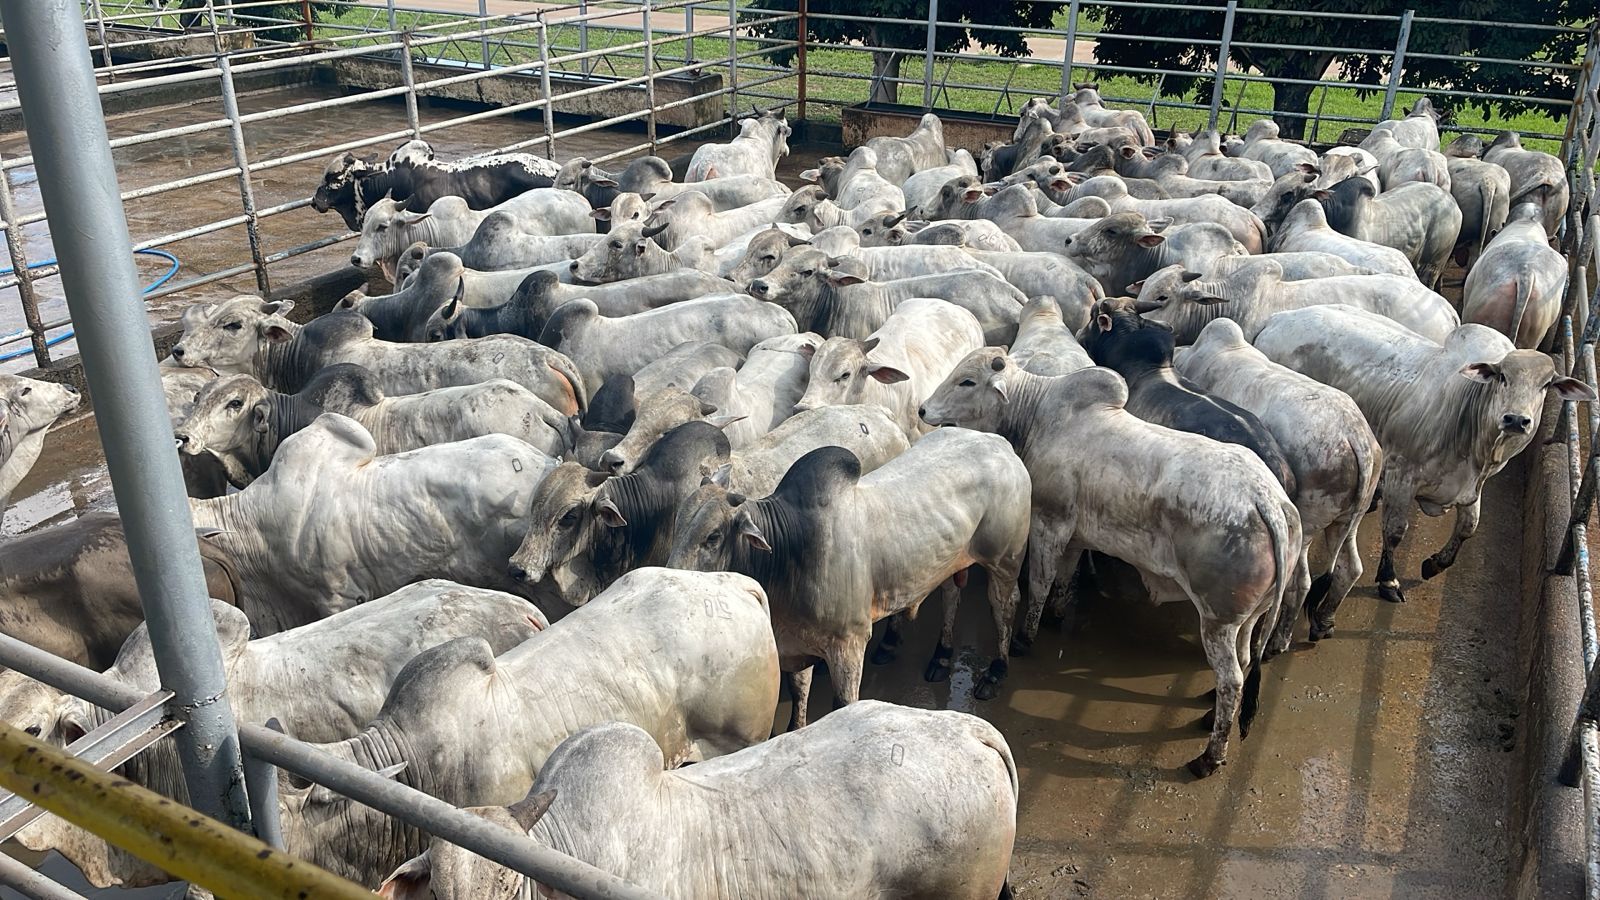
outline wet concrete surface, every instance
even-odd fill
[[[1504,829],[1517,728],[1513,650],[1518,604],[1521,483],[1504,473],[1485,492],[1483,524],[1455,567],[1433,582],[1416,581],[1420,561],[1446,540],[1450,521],[1416,518],[1401,556],[1407,604],[1379,602],[1371,583],[1377,555],[1377,516],[1368,516],[1361,533],[1366,575],[1340,611],[1337,634],[1312,648],[1303,643],[1266,669],[1261,715],[1249,740],[1232,742],[1228,764],[1211,779],[1196,783],[1181,767],[1201,750],[1205,735],[1194,725],[1208,705],[1197,699],[1213,685],[1195,634],[1195,612],[1185,604],[1151,608],[1129,586],[1111,582],[1108,596],[1085,593],[1086,625],[1071,634],[1045,628],[1030,657],[1015,659],[1005,689],[995,701],[974,700],[973,681],[993,652],[993,628],[975,577],[962,608],[955,673],[947,684],[927,684],[920,675],[939,631],[937,609],[925,609],[894,664],[867,669],[861,696],[976,713],[994,722],[1008,739],[1018,764],[1022,795],[1011,883],[1019,896],[1045,898],[1453,898],[1503,895],[1510,843]],[[40,463],[15,493],[3,527],[9,534],[114,505],[91,416],[79,416],[53,432]],[[323,164],[318,160],[265,178],[262,206],[310,192]],[[329,139],[307,120],[259,130],[260,152],[285,152]],[[268,250],[330,232],[336,220],[304,210],[280,218]],[[538,127],[520,120],[434,141],[446,156],[509,140],[508,130]],[[143,113],[142,124],[116,120],[113,131],[176,124],[208,113],[179,109]],[[196,190],[211,203],[193,218],[215,218],[236,201],[231,182]],[[631,132],[558,147],[558,157],[637,142]],[[333,249],[294,264],[310,275],[341,263],[348,250]],[[169,175],[192,162],[158,148],[147,149]],[[233,263],[239,244],[219,244],[198,262]],[[823,674],[814,687],[814,717],[826,713],[831,690]],[[172,888],[143,891],[88,891],[95,897],[166,897]],[[178,226],[152,212],[133,217],[135,230]],[[152,319],[170,318],[196,295],[154,306]],[[810,151],[785,161],[790,177],[818,154]],[[245,101],[281,107],[299,91]],[[133,167],[123,175],[125,188],[148,182]],[[389,118],[347,133],[395,127]],[[54,875],[68,867],[58,858],[47,864]]]

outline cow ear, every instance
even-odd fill
[[[1138,148],[1124,145],[1121,149],[1121,154],[1124,158],[1131,159],[1135,157],[1139,152]]]
[[[262,334],[269,343],[285,343],[291,340],[293,336],[289,330],[282,325],[275,323],[268,323],[263,330]]]
[[[1467,364],[1458,373],[1469,379],[1482,383],[1491,383],[1499,379],[1501,373],[1499,367],[1495,363],[1481,362]]]
[[[894,384],[909,381],[909,376],[900,369],[886,365],[878,364],[869,366],[868,372],[876,381],[886,384]]]
[[[611,221],[611,211],[609,207],[600,207],[592,210],[590,214],[591,218],[603,221]]]
[[[424,853],[408,861],[395,870],[382,884],[376,894],[385,900],[432,900],[431,879],[431,865],[428,855]]]
[[[270,404],[265,401],[255,403],[252,409],[252,427],[255,432],[264,434],[269,430],[270,416]]]
[[[1568,377],[1560,377],[1555,379],[1548,385],[1549,389],[1554,390],[1563,401],[1593,401],[1597,399],[1596,391],[1584,382]]]
[[[863,283],[864,279],[857,275],[832,269],[825,269],[822,274],[825,280],[835,286],[848,286]]]
[[[1131,296],[1137,296],[1142,290],[1146,280],[1141,279],[1128,285],[1125,289],[1126,293]]]
[[[1111,332],[1113,324],[1111,316],[1103,311],[1096,316],[1095,322],[1100,331],[1105,332]]]
[[[412,212],[405,212],[401,214],[401,219],[405,224],[414,225],[426,220],[432,215],[431,211],[418,213]]]
[[[808,169],[802,171],[799,175],[801,180],[812,183],[816,183],[820,181],[821,177],[821,173],[819,169]]]
[[[1314,164],[1305,162],[1297,164],[1296,168],[1299,170],[1308,174],[1315,175],[1321,174],[1320,168]]]
[[[1312,197],[1318,200],[1325,200],[1331,198],[1331,192],[1324,189],[1320,189],[1312,192]]]
[[[803,344],[799,347],[797,352],[803,357],[809,360],[813,358],[818,347],[815,343],[808,342]]]
[[[705,176],[702,180],[707,181],[713,180],[721,176],[714,165],[707,168]]]
[[[1151,234],[1147,235],[1142,235],[1136,238],[1136,243],[1145,248],[1153,248],[1163,243],[1165,239],[1162,235],[1156,234]]]
[[[593,505],[596,516],[606,526],[614,528],[627,526],[627,521],[611,498],[602,493],[595,500]]]
[[[700,414],[704,417],[708,417],[717,412],[718,409],[717,405],[701,399],[700,402]]]
[[[618,187],[618,182],[610,178],[590,178],[591,184],[598,186],[610,188]]]
[[[547,790],[536,794],[531,792],[526,797],[507,808],[512,817],[524,831],[531,830],[547,811],[556,797],[556,790]]]
[[[736,516],[736,524],[739,534],[751,547],[771,553],[772,548],[763,533],[750,517],[747,510],[741,509]]]

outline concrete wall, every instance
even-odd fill
[[[718,93],[724,84],[720,73],[691,76],[671,76],[657,79],[655,89],[657,106],[697,97],[702,99],[658,113],[657,123],[681,127],[694,127],[715,122],[725,116],[725,101]],[[418,90],[418,95],[498,106],[526,103],[540,98],[540,81],[537,74],[513,73]],[[646,90],[643,84],[586,95],[555,104],[555,113],[603,119],[646,109]],[[336,60],[326,65],[335,83],[370,90],[403,85],[399,61],[387,59],[352,58]],[[552,72],[551,89],[556,96],[614,81],[608,77],[561,77]],[[413,69],[418,83],[461,74],[467,70],[458,66],[416,64]]]
[[[843,143],[848,147],[859,146],[871,138],[881,136],[905,136],[915,129],[924,112],[921,108],[896,105],[872,106],[852,106],[841,109],[841,124]],[[975,158],[980,155],[983,145],[990,141],[1009,141],[1014,133],[1016,117],[991,117],[940,109],[935,109],[942,120],[946,144],[949,149],[966,148]]]
[[[1584,884],[1583,800],[1581,790],[1561,785],[1557,776],[1567,751],[1573,720],[1584,691],[1582,643],[1575,579],[1549,573],[1565,541],[1572,489],[1567,464],[1568,444],[1537,441],[1499,477],[1526,477],[1521,585],[1506,585],[1506,621],[1518,620],[1518,659],[1524,663],[1517,730],[1517,753],[1508,826],[1511,841],[1511,897],[1515,899],[1582,897]],[[1563,442],[1566,429],[1558,424],[1560,404],[1552,400],[1544,415],[1540,438],[1551,436],[1559,426]]]

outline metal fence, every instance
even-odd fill
[[[247,0],[184,10],[150,8],[141,3],[86,0],[86,33],[101,101],[148,88],[214,82],[222,115],[114,139],[113,148],[163,144],[210,132],[227,134],[233,165],[120,193],[124,204],[210,183],[238,191],[239,213],[139,240],[132,248],[151,250],[242,227],[235,263],[156,288],[153,298],[239,277],[252,277],[262,292],[271,290],[275,265],[353,238],[344,230],[282,249],[267,246],[260,223],[307,207],[309,198],[258,207],[255,188],[264,173],[343,152],[380,147],[499,117],[538,112],[540,133],[486,152],[535,149],[554,158],[563,139],[621,124],[643,125],[644,140],[597,158],[601,162],[721,132],[749,102],[794,106],[799,117],[820,119],[882,92],[884,84],[921,87],[921,107],[1001,115],[1038,93],[1064,95],[1078,77],[1134,76],[1149,88],[1144,96],[1104,89],[1109,102],[1145,107],[1154,124],[1236,124],[1239,117],[1272,114],[1246,102],[1252,85],[1296,83],[1322,92],[1368,90],[1375,101],[1366,114],[1307,112],[1315,136],[1325,122],[1338,127],[1387,119],[1409,91],[1404,62],[1423,56],[1409,45],[1416,28],[1463,23],[1401,14],[1364,19],[1394,23],[1396,40],[1387,48],[1344,48],[1386,56],[1391,62],[1385,83],[1362,86],[1330,79],[1278,79],[1219,66],[1199,77],[1210,81],[1209,102],[1188,101],[1164,92],[1165,79],[1195,73],[1076,62],[1079,41],[1159,38],[1095,33],[1095,8],[1164,8],[1152,3],[1037,0],[1065,12],[1052,28],[1026,30],[1029,37],[1062,41],[1058,56],[1022,58],[937,49],[940,28],[965,26],[939,17],[937,0],[923,19],[871,19],[877,23],[925,28],[926,44],[906,52],[922,77],[865,74],[839,60],[874,52],[860,43],[812,41],[812,24],[869,21],[865,16],[763,7],[758,0],[680,0],[566,4],[513,15],[492,15],[487,0],[466,12],[339,0],[302,3],[299,17],[274,15],[285,4]],[[389,779],[328,757],[260,724],[239,726],[253,830],[264,840],[277,843],[274,765],[288,770],[580,897],[638,897],[646,893]],[[1600,263],[1595,167],[1600,145],[1600,67],[1592,28],[1584,61],[1477,59],[1477,63],[1545,70],[1573,80],[1578,93],[1531,98],[1568,123],[1564,131],[1523,129],[1527,137],[1560,142],[1573,177],[1573,210],[1563,227],[1563,247],[1574,267],[1563,322],[1565,370],[1595,384],[1595,344],[1600,341],[1600,288],[1590,292],[1588,268]],[[72,748],[107,767],[173,731],[164,692],[148,697],[117,682],[0,635],[0,663],[122,714]],[[398,83],[344,96],[243,113],[236,81],[244,76],[355,59],[385,59],[398,63]],[[48,364],[51,333],[72,323],[41,317],[35,286],[60,272],[52,263],[29,259],[21,231],[45,215],[17,213],[11,175],[34,162],[30,155],[0,159],[0,218],[14,269],[0,283],[18,290],[28,329],[0,344],[30,341],[36,361]],[[250,125],[285,116],[339,110],[366,103],[390,103],[393,127],[286,154],[252,160],[244,135]],[[1598,655],[1585,528],[1600,482],[1600,449],[1585,437],[1575,404],[1563,408],[1575,501],[1567,563],[1576,574],[1583,614],[1585,663],[1593,674]],[[1600,897],[1600,681],[1594,675],[1573,732],[1588,815],[1589,897]],[[533,98],[430,122],[419,115],[419,98],[441,88],[521,76],[538,78]],[[643,103],[625,113],[557,128],[561,104],[614,91],[643,91]],[[1339,16],[1241,7],[1217,7],[1218,35],[1192,40],[1225,58],[1241,16]],[[722,75],[720,89],[683,100],[658,103],[660,79],[707,73]],[[673,128],[660,121],[664,112],[710,97],[720,113],[693,127]],[[39,812],[14,796],[0,799],[0,838],[13,834]],[[35,897],[63,895],[0,863],[0,881]],[[20,111],[16,84],[0,82],[0,116]],[[1496,98],[1466,91],[1428,89],[1427,94],[1469,100]],[[1567,26],[1503,23],[1555,33],[1582,33]],[[553,78],[582,80],[564,93],[552,95]],[[1599,405],[1590,410],[1588,437],[1600,430]],[[795,40],[770,34],[786,22],[796,28]],[[771,57],[792,51],[794,66],[777,66]],[[1282,50],[1330,50],[1284,43]]]

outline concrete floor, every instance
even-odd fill
[[[994,638],[981,600],[964,604],[957,671],[949,684],[928,685],[919,676],[937,630],[937,614],[924,614],[896,664],[867,670],[862,696],[974,712],[998,724],[1016,754],[1022,790],[1012,884],[1020,896],[1043,898],[1449,898],[1498,896],[1504,888],[1508,849],[1503,823],[1517,729],[1510,641],[1517,609],[1506,588],[1519,583],[1520,482],[1503,475],[1488,486],[1481,531],[1444,578],[1416,582],[1418,566],[1448,535],[1448,520],[1417,519],[1402,554],[1408,604],[1382,604],[1370,585],[1376,562],[1376,516],[1361,531],[1367,574],[1341,610],[1335,637],[1277,660],[1266,672],[1261,716],[1249,740],[1233,742],[1228,765],[1210,780],[1195,783],[1180,768],[1204,743],[1194,724],[1206,706],[1196,699],[1211,687],[1188,606],[1149,607],[1134,593],[1114,584],[1113,596],[1091,598],[1087,626],[1071,635],[1045,629],[1031,656],[1016,661],[1001,697],[983,704],[971,698],[973,677],[986,662]],[[54,521],[113,504],[91,419],[82,417],[55,431],[36,470],[15,493],[6,532]],[[125,188],[218,164],[214,148],[195,143],[188,152],[161,146],[120,160]],[[129,211],[136,235],[174,226],[174,209],[210,218],[237,200],[226,183]],[[301,117],[254,130],[252,154],[282,152],[331,139],[322,119]],[[448,156],[538,127],[520,121],[448,131],[434,143]],[[285,216],[268,231],[270,250],[330,232],[337,222],[307,210]],[[322,164],[310,163],[263,178],[261,205],[310,193]],[[170,109],[117,119],[114,134],[204,117],[204,110]],[[392,118],[355,124],[355,110],[339,113],[341,135],[394,126]],[[193,247],[180,255],[218,268],[234,260],[218,248]],[[589,145],[558,146],[558,157],[637,138],[596,134]],[[347,249],[297,262],[307,274],[341,262]],[[283,105],[307,94],[248,97],[251,108]],[[152,319],[169,318],[194,296],[154,306]],[[398,107],[355,107],[393,118]],[[830,690],[819,683],[817,716]]]

